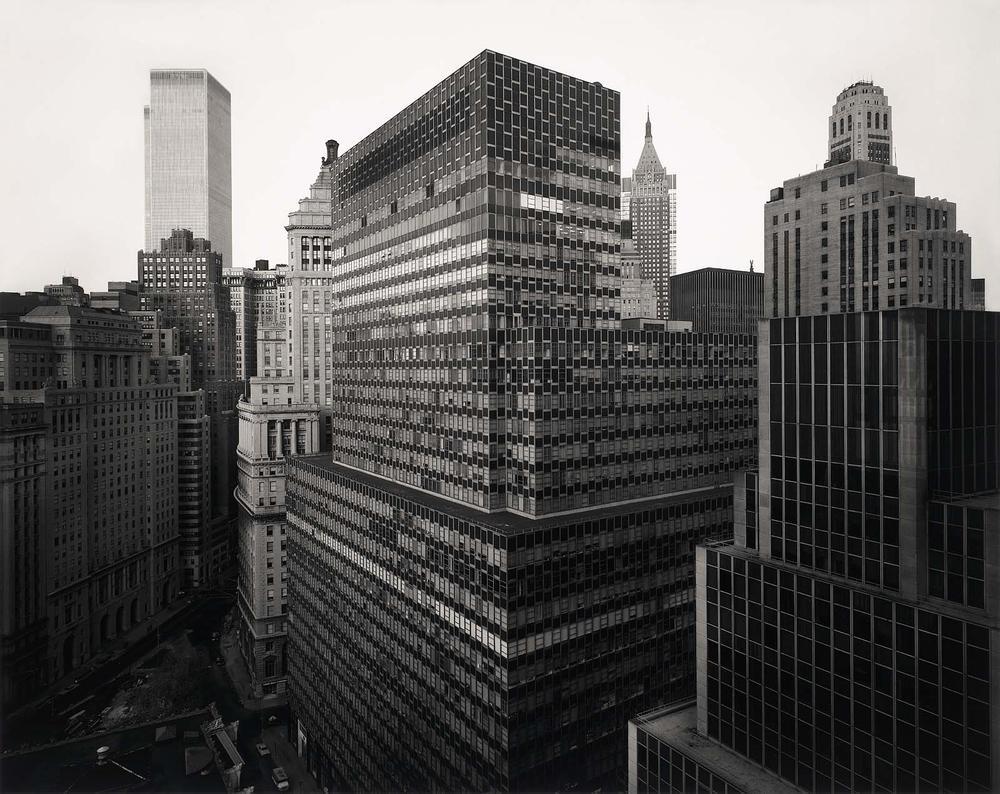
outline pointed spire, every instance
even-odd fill
[[[645,140],[635,172],[640,173],[663,168],[655,149],[652,139],[651,119],[650,118],[649,108],[647,106],[647,117],[645,127]]]

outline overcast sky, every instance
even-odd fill
[[[136,251],[143,246],[143,105],[149,100],[149,68],[207,68],[232,94],[234,264],[250,266],[256,258],[287,261],[284,223],[316,176],[326,138],[337,138],[342,152],[483,49],[493,49],[621,91],[623,172],[630,173],[641,149],[646,106],[651,108],[655,144],[664,164],[678,175],[680,270],[708,266],[741,267],[762,262],[763,205],[772,186],[821,166],[827,152],[827,118],[838,91],[859,78],[883,85],[891,105],[899,171],[916,178],[917,195],[943,196],[958,203],[958,225],[973,237],[973,274],[987,276],[989,307],[1000,310],[1000,3],[991,0],[870,2],[845,1],[745,2],[471,2],[255,2],[251,0],[121,0],[62,2],[4,0],[0,5],[0,176],[0,290],[29,291],[73,273],[88,291],[136,276]]]

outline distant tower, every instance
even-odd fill
[[[839,93],[829,119],[829,158],[825,167],[853,160],[863,160],[886,164],[892,164],[892,127],[891,108],[882,88],[870,82],[856,82]]]
[[[652,140],[651,121],[647,110],[644,146],[630,182],[629,214],[632,224],[632,233],[636,249],[642,264],[642,276],[653,283],[657,301],[657,318],[669,319],[669,294],[670,278],[676,271],[676,175],[668,173],[661,163]]]
[[[150,104],[144,108],[145,136],[145,251],[158,251],[161,239],[170,238],[173,229],[190,229],[194,236],[211,240],[222,257],[224,266],[232,266],[232,204],[230,94],[209,72],[200,70],[150,70]]]

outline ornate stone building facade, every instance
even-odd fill
[[[237,499],[240,508],[238,536],[238,603],[240,620],[238,640],[256,692],[261,697],[284,693],[287,667],[286,639],[288,615],[287,601],[288,565],[286,506],[286,463],[292,456],[314,454],[320,450],[320,429],[318,406],[302,404],[294,393],[294,380],[290,374],[250,378],[249,394],[239,402],[239,430]],[[262,363],[284,347],[284,324],[260,329],[259,359]]]
[[[67,674],[172,601],[179,590],[177,492],[177,387],[152,383],[148,354],[137,322],[120,313],[77,306],[53,305],[36,307],[19,319],[0,320],[0,402],[4,402],[0,466],[0,506],[6,546],[0,580],[18,592],[3,600],[4,653],[4,699],[29,695],[31,686],[51,682]]]

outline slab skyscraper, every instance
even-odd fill
[[[188,70],[168,69],[150,71],[150,104],[144,108],[145,141],[145,250],[157,251],[161,239],[169,238],[174,229],[187,228],[196,236],[212,240],[226,267],[232,267],[232,203],[230,94],[210,73],[202,69]]]
[[[289,580],[289,691],[294,734],[321,785],[359,790],[550,790],[564,786],[624,786],[624,723],[635,710],[693,691],[693,545],[731,530],[731,477],[752,460],[755,446],[754,338],[620,329],[619,94],[605,87],[486,50],[343,154],[325,160],[331,226],[301,233],[303,262],[290,265],[290,324],[303,341],[292,368],[316,378],[325,332],[330,331],[331,454],[293,458],[288,467]],[[667,678],[654,675],[666,659],[672,668]]]

